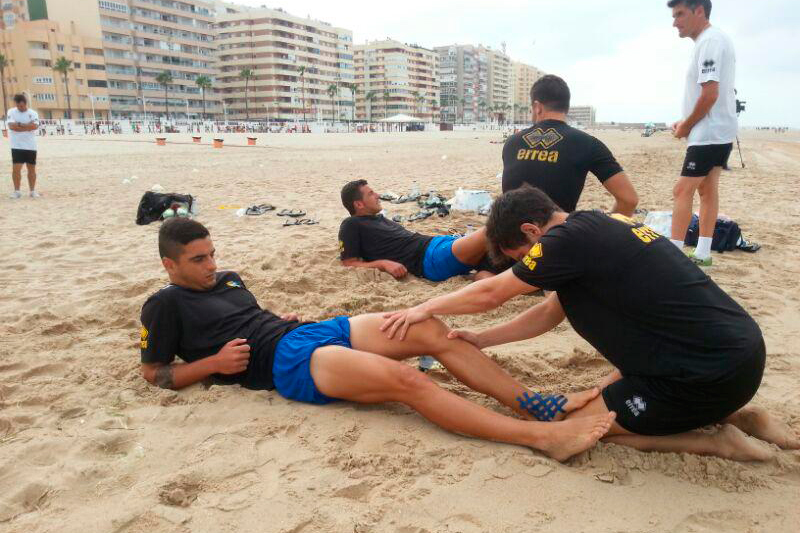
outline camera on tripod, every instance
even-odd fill
[[[745,107],[747,102],[736,99],[736,113],[737,115],[746,110]]]

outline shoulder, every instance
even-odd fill
[[[31,117],[37,120],[39,119],[39,115],[38,114],[35,110],[31,109],[29,109],[29,110]]]
[[[144,304],[144,307],[155,304],[165,304],[171,302],[177,295],[181,288],[170,283],[160,289],[148,297]]]
[[[509,136],[505,143],[504,147],[515,146],[522,142],[524,135],[530,132],[534,129],[534,125]]]
[[[349,230],[356,230],[360,226],[361,222],[357,216],[351,216],[346,218],[341,222],[340,227],[340,231]]]
[[[243,288],[245,287],[244,282],[238,273],[234,271],[219,271],[217,274],[217,286],[221,283],[234,284],[233,286],[239,286]]]

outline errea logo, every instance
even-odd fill
[[[710,60],[706,60],[702,63],[703,67],[701,71],[704,74],[716,71],[715,65],[715,61],[712,59],[708,59]]]
[[[225,284],[229,287],[234,288],[242,288],[242,284],[236,281],[229,281]]]
[[[693,162],[688,162],[686,166],[687,170],[696,170],[696,162],[692,161]]]
[[[530,250],[522,260],[523,265],[524,264],[532,271],[534,270],[537,264],[536,259],[542,257],[542,248],[541,243],[536,243]]]
[[[639,396],[635,396],[625,402],[627,406],[635,417],[638,417],[642,412],[646,411],[647,405],[645,401]]]

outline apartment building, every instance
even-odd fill
[[[595,108],[591,106],[571,106],[567,118],[568,122],[577,125],[587,127],[591,127],[595,125]]]
[[[30,20],[30,16],[28,6],[28,0],[0,0],[0,30],[13,29],[15,25],[21,22],[25,22]]]
[[[201,75],[213,79],[215,75],[214,36],[214,8],[213,3],[199,0],[46,0],[47,18],[63,25],[72,25],[79,34],[102,40],[102,51],[105,58],[112,118],[133,119],[165,117],[168,103],[170,118],[200,118],[203,110],[203,94],[194,81]],[[222,115],[222,108],[213,90],[205,93],[206,116]],[[168,100],[165,100],[164,86],[155,80],[163,72],[169,73],[173,81],[168,86]]]
[[[354,84],[355,80],[352,31],[321,21],[294,16],[279,9],[253,8],[218,3],[215,27],[217,34],[217,88],[222,99],[229,119],[314,120],[354,120]],[[247,79],[240,74],[247,68],[253,74]]]
[[[540,70],[533,66],[523,63],[514,61],[512,64],[512,101],[513,119],[515,123],[526,123],[532,121],[531,108],[530,91],[533,85],[538,79],[544,75]]]
[[[26,21],[14,20],[13,28],[0,30],[0,51],[9,62],[4,74],[6,98],[4,109],[13,105],[12,96],[18,92],[28,95],[29,105],[38,112],[42,119],[72,118],[77,119],[108,119],[110,103],[103,50],[101,41],[77,34],[71,26],[68,31],[61,28],[60,24],[47,20]],[[72,62],[65,81],[63,75],[53,69],[61,56]]]
[[[432,50],[413,44],[405,44],[395,40],[388,39],[355,46],[355,80],[358,87],[356,107],[356,116],[358,120],[378,120],[400,114],[406,114],[428,122],[439,121],[439,82],[437,78],[436,53]]]
[[[465,122],[488,121],[495,118],[504,120],[510,109],[512,98],[512,74],[510,58],[504,53],[481,45],[455,45],[435,47],[439,75],[443,121],[451,122]]]

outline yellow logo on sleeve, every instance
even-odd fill
[[[339,251],[342,252],[344,251],[345,246],[343,241],[341,239],[339,242]]]
[[[523,264],[524,264],[532,271],[534,270],[537,264],[536,259],[541,258],[542,256],[542,248],[541,243],[536,243],[530,250],[522,260]]]
[[[147,349],[148,345],[148,342],[149,332],[145,326],[142,326],[140,330],[140,345],[141,349]]]

